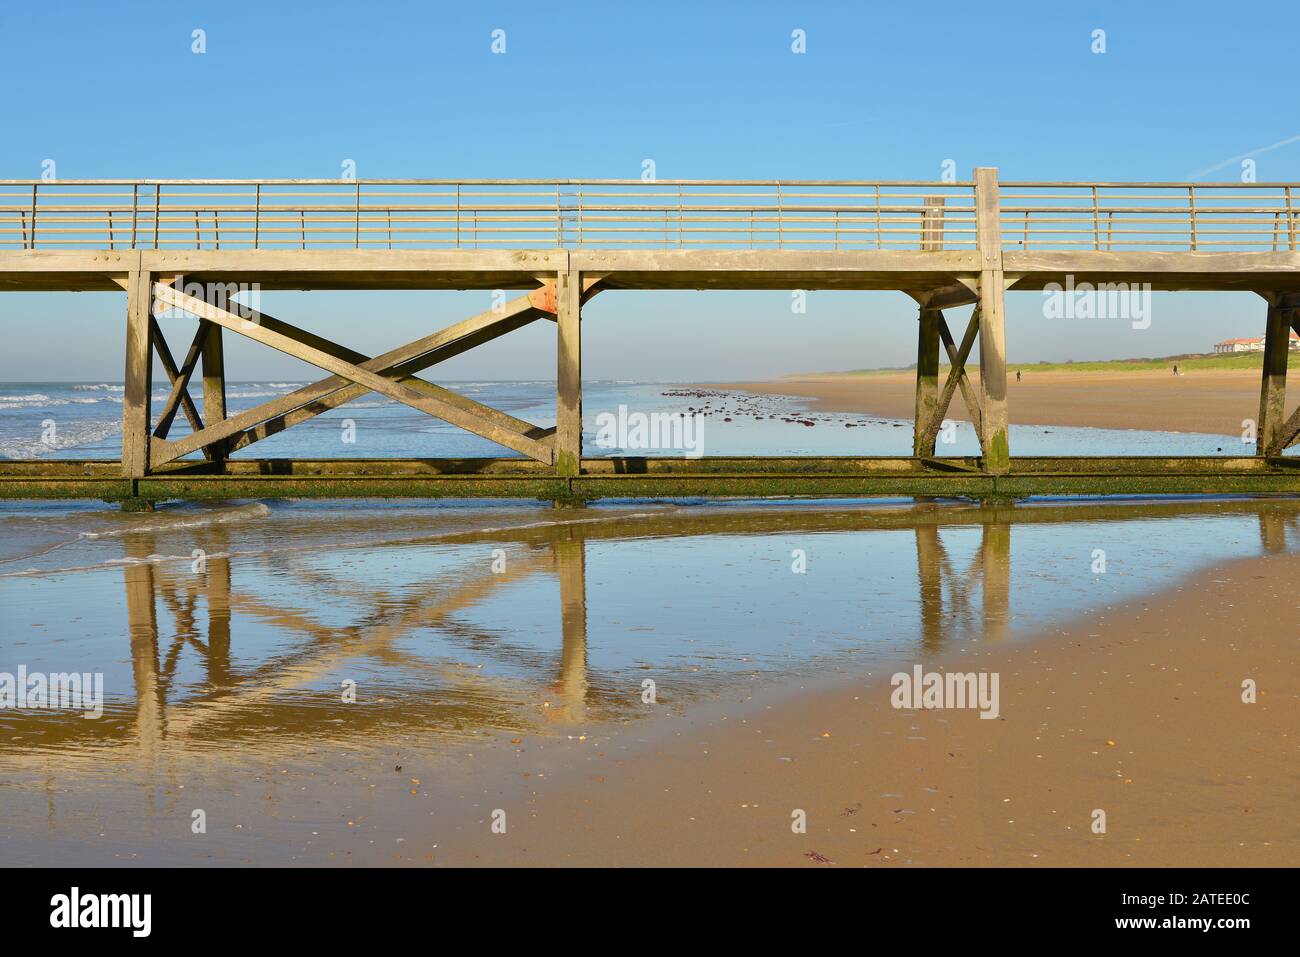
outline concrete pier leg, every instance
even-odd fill
[[[562,476],[573,477],[579,474],[582,451],[582,399],[580,311],[581,281],[579,272],[571,271],[557,275],[557,394],[555,452],[557,473]]]
[[[129,276],[123,409],[121,466],[125,478],[143,478],[148,472],[151,421],[152,357],[149,322],[152,297],[152,276],[147,271],[135,270]]]

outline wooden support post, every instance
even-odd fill
[[[576,271],[558,273],[557,288],[557,389],[555,459],[558,474],[565,476],[578,476],[580,469],[582,450],[582,408],[580,316],[581,278]]]
[[[121,462],[123,476],[127,478],[142,478],[147,474],[149,463],[152,375],[152,347],[150,324],[153,292],[152,276],[147,272],[136,268],[129,274],[127,314]]]
[[[986,471],[1000,474],[1009,470],[1009,456],[1004,314],[1004,281],[1000,221],[1000,204],[997,170],[993,168],[976,168],[975,173],[975,198],[978,242],[981,261],[979,288],[980,321],[979,326],[984,462]]]
[[[205,426],[213,426],[226,419],[226,381],[224,369],[223,340],[223,328],[217,324],[204,322],[205,332],[202,343],[203,405],[203,418]],[[211,447],[212,461],[223,462],[226,457],[225,444],[218,442]]]
[[[921,307],[919,317],[913,456],[927,457],[935,455],[935,433],[929,427],[939,401],[940,324],[942,315],[940,310]]]
[[[1256,435],[1256,455],[1280,454],[1280,441],[1285,415],[1286,379],[1289,353],[1290,313],[1282,296],[1270,298],[1267,314],[1259,411]]]
[[[933,435],[927,436],[927,429],[938,401],[938,374],[939,368],[941,311],[926,306],[920,309],[919,319],[913,455],[918,456],[933,456],[935,452],[935,440]],[[944,196],[925,196],[922,220],[921,251],[941,251],[943,246],[943,226]]]

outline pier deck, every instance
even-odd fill
[[[115,462],[28,461],[0,463],[0,497],[92,497],[131,502],[180,497],[355,496],[520,496],[562,499],[734,495],[963,495],[998,498],[1043,494],[1298,492],[1300,472],[1282,453],[1300,438],[1300,416],[1284,414],[1289,332],[1300,329],[1300,213],[1288,183],[999,183],[996,170],[981,167],[967,182],[206,180],[178,181],[0,181],[0,291],[125,291],[123,455]],[[631,289],[847,289],[904,291],[918,303],[916,412],[912,457],[610,459],[584,457],[582,443],[581,307],[593,296]],[[1004,310],[1006,292],[1089,288],[1100,297],[1126,294],[1134,285],[1155,290],[1253,290],[1264,302],[1265,351],[1254,457],[1014,458],[1008,438]],[[365,356],[294,323],[262,314],[235,296],[248,289],[482,289],[522,291],[510,301],[374,357]],[[282,461],[230,457],[255,442],[373,391],[487,438],[523,459]],[[539,320],[556,324],[556,425],[545,429],[464,397],[417,375],[440,362]],[[322,380],[247,411],[227,413],[225,335],[241,335],[322,369]],[[959,392],[974,422],[981,455],[971,458],[936,456],[938,429]],[[193,340],[184,357],[170,354],[161,323],[193,323]],[[157,417],[150,402],[155,352],[172,391]],[[945,310],[975,306],[965,329],[949,329]],[[191,435],[169,438],[178,414],[190,423]]]

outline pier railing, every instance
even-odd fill
[[[1000,218],[1004,248],[1021,250],[1166,251],[1296,251],[1298,209],[1292,199],[1300,200],[1300,185],[1281,183],[1083,183],[1009,182],[1001,184]]]
[[[968,250],[977,247],[976,188],[972,182],[532,180],[0,180],[0,250],[69,249],[611,249]],[[1086,183],[1005,182],[998,207],[1003,247],[1012,250],[1179,251],[1295,251],[1300,224],[1300,184]]]

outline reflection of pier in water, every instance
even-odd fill
[[[1257,515],[1262,552],[1284,552],[1289,534],[1300,537],[1300,502],[1238,501],[1148,503],[1144,502],[991,508],[939,506],[875,509],[681,509],[657,514],[598,512],[572,521],[430,535],[427,544],[510,546],[506,570],[494,574],[487,560],[461,570],[454,580],[420,585],[399,594],[363,587],[310,566],[294,551],[271,553],[276,571],[318,594],[343,595],[360,607],[353,621],[343,626],[327,624],[301,608],[276,605],[238,588],[236,577],[251,577],[255,568],[228,557],[230,530],[220,525],[204,529],[205,568],[148,560],[160,551],[154,531],[124,536],[126,605],[135,696],[134,721],[87,721],[72,713],[12,714],[14,728],[40,721],[45,745],[113,744],[149,759],[162,749],[198,744],[233,746],[252,740],[257,750],[291,752],[319,736],[346,737],[350,743],[382,743],[398,734],[465,734],[484,729],[523,732],[625,717],[637,711],[640,680],[589,668],[586,578],[588,542],[713,535],[748,536],[909,529],[915,537],[920,648],[931,651],[956,634],[1003,638],[1011,623],[1011,542],[1015,525],[1115,522],[1229,513]],[[552,577],[559,595],[560,647],[549,656],[457,620],[457,611],[503,598],[502,587],[538,575]],[[299,644],[241,672],[231,661],[241,617],[295,636]],[[361,707],[342,705],[340,691],[327,683],[366,659],[417,675],[419,690],[361,684]],[[402,647],[403,640],[422,628],[437,628],[441,639],[480,657],[513,667],[516,676],[485,676],[479,667],[445,659],[428,659]],[[198,655],[204,674],[202,691],[183,699],[178,692],[178,666],[187,649]],[[960,562],[940,535],[943,528],[979,529],[979,546],[970,558]],[[163,638],[160,609],[175,623],[172,635]],[[679,686],[679,701],[695,692]]]
[[[582,540],[567,535],[512,556],[504,571],[495,574],[486,563],[462,573],[456,582],[424,586],[404,596],[369,592],[287,558],[282,560],[289,576],[324,593],[342,594],[364,606],[356,621],[343,627],[328,625],[297,609],[273,605],[232,588],[231,559],[215,550],[199,574],[176,573],[157,563],[142,560],[125,569],[136,690],[138,739],[147,750],[162,740],[217,739],[237,721],[244,736],[254,727],[268,734],[308,735],[343,716],[349,733],[422,729],[454,733],[489,725],[510,725],[522,732],[534,724],[579,722],[589,717],[612,718],[619,712],[619,695],[610,677],[592,681],[587,672],[584,556]],[[456,612],[492,598],[503,586],[543,572],[557,578],[562,610],[561,648],[553,663],[532,669],[550,673],[539,682],[484,677],[478,668],[424,659],[399,647],[418,628],[437,627],[444,638],[480,655],[515,664],[529,663],[535,652],[453,621]],[[341,689],[316,693],[313,701],[294,703],[292,693],[306,686],[318,685],[362,659],[421,673],[435,689],[431,695],[359,686],[357,708],[342,704]],[[230,658],[232,613],[261,621],[301,637],[302,647],[263,663],[246,675],[235,677]],[[179,656],[185,646],[191,646],[205,665],[207,690],[184,703],[168,700]],[[160,604],[173,615],[177,629],[166,650],[160,646],[157,610]],[[143,559],[157,550],[149,536],[129,536],[128,557]],[[201,597],[208,613],[206,640],[201,637],[195,614]],[[541,708],[545,721],[529,721]]]

